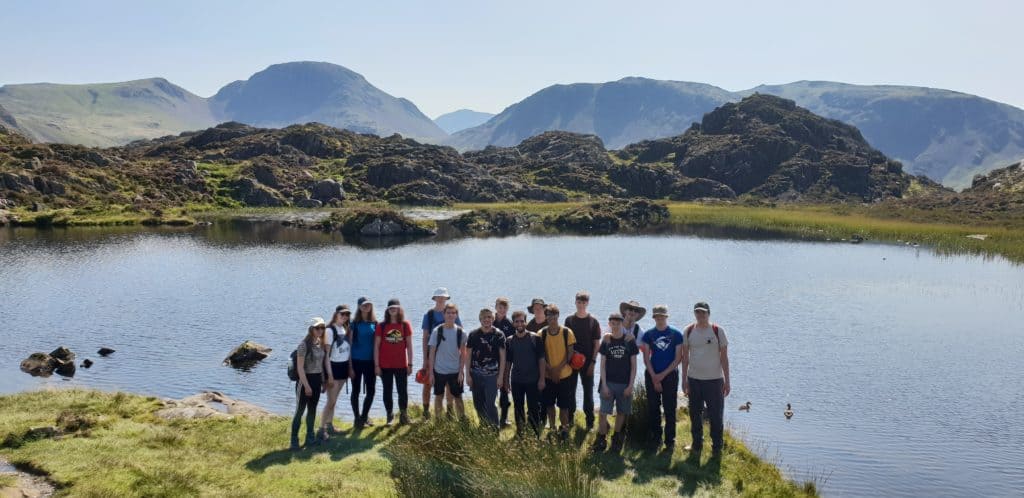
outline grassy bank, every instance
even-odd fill
[[[587,452],[592,436],[579,430],[569,445],[529,440],[514,440],[511,429],[496,437],[454,421],[397,428],[378,426],[357,433],[344,423],[345,432],[315,450],[286,451],[289,421],[283,418],[260,421],[246,419],[165,421],[153,415],[160,402],[148,397],[81,390],[50,390],[0,397],[0,455],[20,468],[47,475],[57,485],[59,494],[71,496],[310,496],[333,495],[384,496],[608,496],[663,496],[685,494],[740,496],[805,496],[817,493],[813,484],[799,485],[786,480],[775,467],[757,458],[738,441],[730,439],[722,460],[710,460],[708,450],[701,461],[687,460],[680,451],[668,456],[650,453],[631,441],[621,458]],[[30,427],[56,426],[65,433],[59,439],[31,435]],[[679,432],[681,442],[688,433],[687,421],[680,419]]]

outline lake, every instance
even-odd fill
[[[284,414],[293,410],[293,391],[285,376],[286,357],[305,334],[305,321],[365,294],[379,303],[399,296],[416,328],[435,286],[448,286],[468,326],[476,326],[476,311],[505,294],[519,310],[538,295],[570,312],[576,290],[592,292],[591,309],[601,321],[625,299],[670,306],[672,324],[680,328],[690,321],[692,303],[705,299],[729,337],[733,392],[726,402],[729,428],[796,479],[819,478],[827,495],[1022,496],[1024,485],[1024,268],[997,257],[938,255],[925,248],[878,244],[817,243],[753,238],[735,239],[673,234],[588,237],[523,235],[509,238],[451,239],[372,249],[350,244],[337,236],[257,222],[224,222],[213,226],[182,229],[0,229],[0,393],[51,386],[80,386],[179,397],[214,389]],[[34,378],[19,371],[18,362],[34,350],[47,352],[62,344],[97,363],[72,378]],[[231,348],[247,339],[273,347],[272,356],[248,372],[220,365]],[[348,421],[353,416],[343,392],[338,414]],[[118,350],[108,359],[93,354],[102,345]],[[419,403],[419,385],[410,382],[410,401]],[[782,413],[789,401],[797,414],[787,422]],[[738,405],[751,400],[751,413],[738,412]],[[379,386],[374,415],[382,415]]]

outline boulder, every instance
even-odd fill
[[[295,202],[295,206],[301,208],[319,208],[323,206],[323,204],[320,200],[312,199],[300,199]]]
[[[736,194],[732,188],[720,182],[705,178],[685,178],[673,184],[670,196],[671,200],[678,200],[689,201],[708,198],[717,199],[736,199]]]
[[[632,200],[611,200],[597,202],[578,207],[545,219],[544,223],[558,229],[586,233],[612,233],[625,229],[638,229],[656,226],[666,223],[669,217],[668,207],[641,199]]]
[[[88,358],[84,360],[83,361],[81,365],[82,367],[87,369],[91,367],[93,364],[93,362],[89,359]]]
[[[117,352],[115,350],[107,347],[101,347],[97,352],[97,354],[103,357],[106,357],[115,352]]]
[[[326,220],[320,223],[318,227],[326,231],[339,231],[346,235],[357,235],[373,237],[404,236],[422,236],[435,234],[435,232],[418,224],[406,216],[396,211],[388,209],[365,208],[334,213]]]
[[[265,185],[272,188],[280,188],[281,184],[273,167],[267,164],[255,164],[252,169],[253,174],[256,180]]]
[[[32,211],[35,212],[42,212],[47,210],[48,209],[46,205],[42,203],[38,202],[33,202],[32,207]]]
[[[315,183],[311,190],[311,197],[324,203],[326,203],[336,199],[340,200],[344,200],[345,194],[341,184],[337,181],[332,179],[325,179]]]
[[[76,355],[71,350],[64,346],[60,346],[48,355],[52,357],[64,361],[73,361]]]
[[[513,211],[472,210],[451,220],[451,225],[465,233],[481,235],[493,234],[498,235],[506,235],[515,234],[528,229],[533,221],[529,215]]]
[[[269,356],[272,349],[268,347],[249,341],[245,341],[234,349],[225,359],[223,363],[233,367],[242,368],[251,366]]]
[[[240,178],[230,184],[233,191],[233,197],[249,206],[262,207],[279,207],[287,205],[287,201],[275,190],[261,184],[250,178]]]
[[[39,352],[32,354],[20,363],[20,370],[33,376],[39,376],[48,377],[52,374],[56,365],[55,360],[45,353]]]

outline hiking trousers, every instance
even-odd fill
[[[703,444],[703,409],[706,404],[710,423],[710,434],[712,441],[712,450],[719,450],[723,449],[724,387],[724,380],[720,378],[707,380],[688,378],[689,395],[688,400],[688,407],[691,426],[692,441],[695,448]]]
[[[645,383],[649,415],[649,421],[652,439],[656,442],[663,440],[666,445],[674,445],[676,434],[676,413],[678,404],[679,374],[678,370],[673,370],[664,377],[661,382],[661,392],[655,391],[653,380],[650,374],[645,371]],[[664,435],[662,439],[662,412],[664,412]]]

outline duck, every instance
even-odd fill
[[[784,410],[784,415],[787,420],[792,418],[794,414],[794,411],[793,411],[790,403],[787,403],[787,407],[785,411]]]
[[[745,411],[749,412],[751,408],[752,403],[748,400],[747,402],[739,407],[740,412],[741,411]]]

